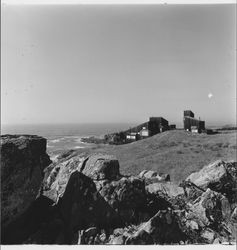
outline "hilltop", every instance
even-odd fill
[[[106,153],[115,155],[118,159],[120,163],[121,172],[124,174],[130,174],[135,175],[145,169],[170,174],[173,181],[177,183],[187,177],[191,173],[200,169],[205,165],[211,162],[219,159],[228,160],[236,160],[236,132],[232,131],[227,133],[222,132],[214,135],[200,134],[192,134],[192,133],[180,130],[173,130],[160,133],[146,139],[123,145],[106,145],[100,144],[90,149],[81,149],[78,151],[86,151]]]

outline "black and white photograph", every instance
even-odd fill
[[[185,246],[218,247],[231,250],[236,248],[237,230],[237,199],[236,48],[236,1],[207,0],[173,1],[152,0],[148,1],[58,0],[2,0],[1,7],[1,152],[0,156],[1,176],[1,247],[5,249],[41,245],[55,247],[62,245],[70,249],[73,245],[113,247],[124,245],[139,245],[145,247],[155,245],[181,248]]]

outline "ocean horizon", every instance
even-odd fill
[[[130,127],[135,126],[140,122],[136,123],[72,123],[65,124],[67,123],[44,124],[1,124],[1,134],[33,134],[46,137],[57,136],[63,136],[61,135],[68,136],[76,135],[85,136],[100,136],[108,133],[119,132],[122,130],[126,130]]]
[[[25,134],[36,135],[41,136],[47,139],[47,152],[52,160],[54,160],[64,151],[89,147],[94,146],[92,144],[81,142],[81,138],[86,137],[95,136],[99,137],[109,133],[113,133],[123,131],[137,124],[123,123],[86,123],[84,124],[35,124],[1,125],[1,135],[8,134]]]

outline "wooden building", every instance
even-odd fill
[[[140,136],[141,138],[145,138],[150,136],[150,131],[145,127],[144,126],[140,132]]]
[[[126,140],[131,141],[135,141],[141,139],[138,137],[140,137],[138,133],[134,132],[132,132],[126,135]]]
[[[197,128],[199,133],[203,130],[205,130],[205,121],[200,121],[202,120],[196,119],[194,118],[194,114],[191,110],[187,110],[185,111],[184,112],[184,116],[183,120],[184,124],[184,129],[188,131],[191,131],[191,127],[195,127]],[[188,114],[192,115],[193,116],[188,116]]]
[[[169,129],[172,130],[176,129],[176,125],[175,124],[171,124],[170,126],[169,124]]]
[[[163,132],[167,130],[169,130],[169,124],[167,120],[162,117],[150,117],[148,124],[148,129],[150,132],[150,134],[151,136],[161,132]]]
[[[194,113],[190,110],[185,110],[184,112],[184,116],[186,116],[194,118]]]

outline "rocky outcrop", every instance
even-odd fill
[[[3,135],[1,138],[1,225],[3,229],[20,216],[27,210],[35,199],[39,191],[43,177],[43,169],[51,163],[49,157],[46,153],[46,139],[38,136],[20,135]]]
[[[165,181],[170,181],[170,175],[161,173],[158,173],[154,171],[150,170],[149,171],[147,170],[143,170],[139,175],[139,177],[145,180],[147,184],[148,183],[151,183]]]
[[[171,182],[161,182],[159,183],[155,183],[147,185],[146,188],[149,193],[152,193],[164,196],[167,196],[171,198],[175,197],[179,195],[184,195],[184,189],[175,184]]]
[[[152,238],[152,242],[156,244],[164,244],[179,243],[180,241],[185,239],[185,235],[181,230],[179,226],[178,221],[174,212],[172,209],[169,208],[165,210],[159,210],[156,215],[155,215],[138,230],[141,231],[145,231]]]
[[[237,202],[236,196],[237,188],[237,167],[235,162],[225,162],[223,161],[219,160],[215,162],[208,165],[204,167],[198,172],[193,173],[189,176],[187,177],[186,181],[189,181],[200,187],[205,189],[208,188],[226,195],[232,202]]]
[[[111,155],[99,154],[95,154],[88,157],[87,158],[84,165],[83,164],[80,170],[80,171],[86,175],[94,180],[113,180],[117,179],[121,176],[119,172],[119,163],[117,159],[113,156]]]
[[[138,176],[124,176],[120,173],[118,160],[113,156],[98,153],[89,155],[72,151],[64,154],[56,161],[44,169],[45,165],[40,167],[40,174],[45,174],[42,184],[41,193],[36,200],[28,201],[31,205],[26,208],[20,217],[9,224],[5,230],[2,239],[2,243],[14,244],[18,243],[51,244],[111,244],[116,245],[129,244],[168,244],[219,243],[233,240],[236,226],[236,200],[235,196],[236,180],[236,163],[219,162],[206,167],[198,173],[192,175],[179,186],[172,183],[168,175],[162,175],[152,171],[144,171]]]

